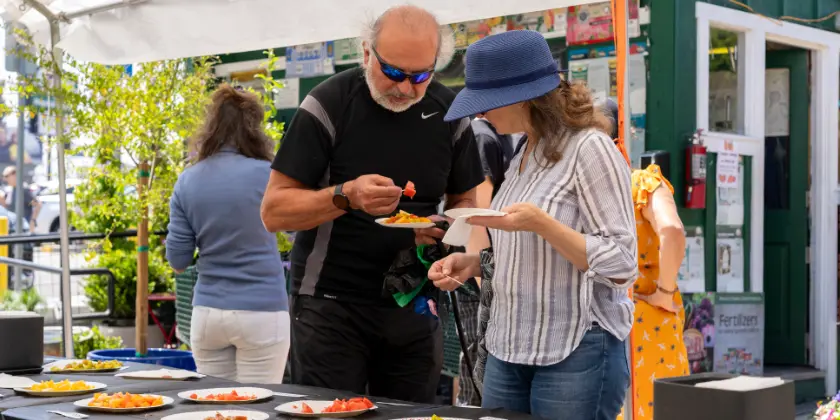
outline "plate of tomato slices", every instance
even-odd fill
[[[177,394],[180,398],[198,403],[209,404],[251,403],[268,399],[273,396],[273,391],[267,389],[250,387],[242,387],[238,388],[219,388],[199,390],[184,391]]]
[[[339,418],[348,418],[358,416],[370,411],[376,410],[378,407],[366,398],[362,397],[347,399],[337,399],[333,401],[319,400],[303,400],[290,402],[280,405],[274,409],[278,412],[296,417],[309,418],[318,418],[322,417]]]

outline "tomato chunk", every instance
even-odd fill
[[[416,190],[414,185],[412,181],[408,181],[404,189],[404,190],[403,194],[408,197],[412,199],[416,194]]]

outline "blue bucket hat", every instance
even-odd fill
[[[480,40],[468,47],[466,55],[466,69],[465,88],[460,91],[443,120],[452,121],[543,96],[558,87],[561,81],[558,66],[543,35],[535,31],[523,30],[516,30],[490,36]]]

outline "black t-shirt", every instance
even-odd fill
[[[29,189],[24,188],[23,194],[24,198],[24,206],[23,204],[24,212],[23,216],[27,221],[31,222],[34,209],[33,204],[35,199]],[[9,189],[9,193],[7,197],[7,209],[12,212],[16,212],[16,201],[17,197],[16,188],[14,187]]]
[[[493,184],[493,196],[494,198],[499,188],[505,179],[505,173],[514,154],[514,145],[511,136],[498,134],[493,126],[487,121],[480,119],[472,120],[472,127],[474,132],[481,158],[485,177],[489,177]]]
[[[347,182],[365,174],[376,174],[391,178],[399,187],[412,180],[418,194],[412,199],[402,198],[398,208],[422,216],[434,215],[443,196],[468,192],[483,181],[480,159],[468,119],[447,123],[442,120],[455,96],[454,92],[436,82],[431,82],[422,101],[401,113],[389,112],[374,101],[367,86],[361,69],[351,69],[331,77],[310,92],[293,118],[272,168],[314,189]],[[352,210],[333,221],[297,234],[291,256],[292,292],[296,295],[308,295],[357,303],[394,304],[393,299],[382,297],[383,277],[400,250],[411,248],[414,244],[413,230],[383,227],[375,223],[375,217],[360,211]]]

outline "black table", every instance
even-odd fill
[[[98,413],[75,407],[73,402],[90,396],[55,397],[47,398],[15,394],[12,390],[0,389],[5,398],[0,398],[0,419],[5,420],[69,420],[62,416],[47,412],[51,410],[89,414],[91,420],[141,419],[146,420],[157,420],[172,414],[195,411],[229,410],[233,409],[262,411],[271,415],[275,419],[293,419],[275,412],[274,408],[283,403],[303,399],[331,400],[338,398],[351,398],[357,395],[339,391],[294,385],[245,385],[235,382],[212,377],[184,381],[162,380],[135,380],[116,377],[111,374],[44,374],[28,376],[36,381],[69,379],[99,382],[109,385],[105,392],[153,393],[172,397],[176,402],[171,406],[145,413],[125,414],[114,414]],[[355,418],[361,420],[385,420],[418,417],[428,417],[435,414],[444,418],[483,419],[488,420],[525,420],[533,417],[499,410],[488,410],[410,403],[379,398],[370,398],[380,409]],[[283,393],[305,395],[306,397],[275,396],[264,402],[247,404],[215,405],[199,404],[181,400],[177,395],[180,391],[238,386],[251,386],[264,388]],[[120,372],[156,369],[160,366],[127,363],[128,369]]]

